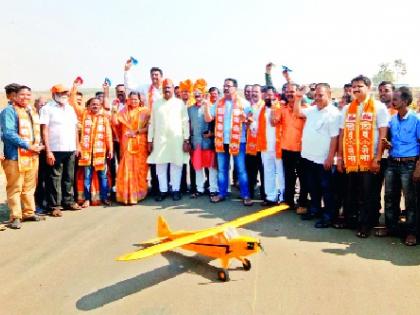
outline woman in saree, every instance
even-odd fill
[[[118,134],[120,141],[120,163],[118,169],[116,181],[116,201],[126,205],[135,204],[146,197],[148,189],[147,180],[148,167],[147,160],[148,153],[147,150],[147,134],[148,124],[150,117],[150,110],[146,107],[144,107],[140,93],[132,91],[128,97],[126,105],[121,111],[116,114],[113,120],[115,130]]]

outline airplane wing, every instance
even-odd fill
[[[200,231],[191,235],[178,238],[174,240],[152,246],[145,249],[138,250],[121,256],[116,259],[119,261],[125,261],[141,259],[161,253],[199,240],[225,231],[229,227],[238,227],[258,220],[268,216],[273,215],[281,211],[288,209],[288,205],[281,205],[259,211],[255,213],[245,216],[239,218],[221,225]]]

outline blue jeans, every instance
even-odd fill
[[[415,185],[412,178],[416,163],[415,161],[411,161],[399,162],[389,159],[387,168],[385,172],[385,220],[387,228],[393,231],[397,230],[400,213],[400,205],[401,191],[402,189],[405,200],[405,209],[407,214],[406,221],[407,232],[411,234],[415,234],[417,229],[416,228],[417,212],[416,203],[416,196]]]
[[[306,173],[307,177],[307,183],[309,187],[309,191],[311,199],[310,204],[311,204],[310,211],[313,213],[321,213],[324,220],[332,220],[334,212],[334,197],[332,187],[332,170],[325,170],[323,164],[318,164],[313,162],[306,159],[302,159],[305,164]],[[321,198],[324,202],[324,209],[321,208]]]
[[[218,171],[218,179],[219,193],[223,198],[227,195],[229,180],[229,166],[230,162],[229,145],[224,143],[224,152],[218,153],[217,152]],[[245,158],[246,144],[241,142],[238,155],[233,156],[234,165],[237,172],[239,182],[240,190],[240,194],[243,199],[250,197],[248,183],[248,178],[245,165]]]
[[[100,188],[100,199],[103,201],[108,199],[109,192],[109,188],[107,174],[107,167],[106,164],[104,170],[96,171]],[[84,169],[84,192],[85,200],[91,200],[91,188],[93,168],[92,166],[85,166]]]

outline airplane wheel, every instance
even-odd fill
[[[249,260],[245,258],[244,257],[243,266],[243,267],[245,271],[249,271],[251,268],[251,264],[250,260]]]
[[[222,270],[218,271],[218,279],[223,282],[229,281],[230,280],[228,271],[226,270]]]

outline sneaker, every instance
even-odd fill
[[[30,221],[37,222],[47,219],[43,216],[35,215],[27,217],[26,217],[21,220],[24,221]]]
[[[13,219],[13,220],[10,224],[10,228],[15,229],[20,229],[21,227],[21,220],[16,218],[17,219]]]

